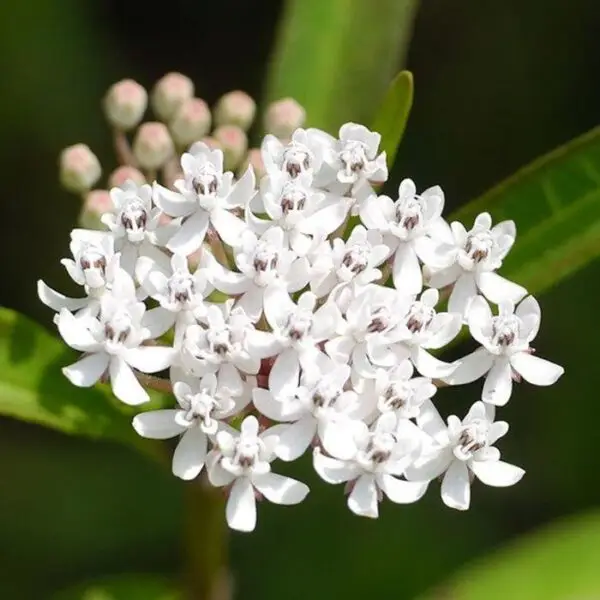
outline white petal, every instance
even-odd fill
[[[491,461],[472,461],[470,467],[477,478],[484,484],[495,487],[507,487],[516,484],[525,474],[524,470],[516,466],[500,461]]]
[[[138,414],[133,418],[132,425],[136,432],[142,437],[150,439],[168,439],[176,436],[185,431],[184,427],[175,422],[175,416],[179,411],[175,409],[161,409]]]
[[[464,316],[470,300],[477,295],[477,289],[474,276],[469,273],[463,273],[457,280],[452,290],[448,304],[448,312],[458,313]]]
[[[222,240],[228,245],[233,246],[240,242],[239,241],[243,232],[247,227],[246,223],[231,213],[217,206],[211,213],[210,216],[212,224]]]
[[[47,306],[58,312],[63,308],[65,308],[70,311],[75,311],[85,306],[89,301],[89,297],[79,298],[70,298],[54,290],[45,284],[42,280],[38,280],[37,285],[37,290],[40,300]]]
[[[494,356],[484,348],[480,348],[471,353],[458,361],[458,366],[454,372],[448,377],[443,378],[445,382],[451,385],[460,385],[473,382],[481,377],[490,370],[494,362]]]
[[[109,356],[103,352],[98,352],[85,357],[73,364],[62,369],[63,373],[71,383],[79,387],[89,387],[95,384],[105,372],[108,366],[109,360]]]
[[[312,440],[316,434],[317,428],[315,419],[311,416],[307,416],[286,428],[280,435],[276,450],[277,456],[285,461],[291,461],[295,460],[305,452]]]
[[[356,482],[348,499],[348,506],[352,512],[358,515],[373,518],[378,518],[378,507],[377,488],[375,482],[374,476],[370,474],[366,474],[359,477]]]
[[[207,269],[207,276],[212,285],[222,292],[232,295],[236,295],[246,292],[252,285],[251,281],[243,274],[231,271],[225,268],[210,255],[205,253],[208,262]]]
[[[421,375],[431,378],[445,378],[452,374],[457,367],[457,363],[447,363],[439,360],[419,346],[412,349],[411,355],[411,359],[415,367]]]
[[[172,463],[172,471],[174,475],[184,480],[191,480],[198,476],[204,465],[207,453],[207,435],[198,427],[190,427],[182,436],[174,452]]]
[[[548,386],[553,384],[561,377],[564,372],[564,368],[556,364],[526,352],[520,352],[511,356],[510,361],[513,368],[528,382],[540,386]]]
[[[447,428],[445,423],[432,401],[426,400],[422,404],[420,412],[417,418],[417,423],[422,430],[430,436],[437,439],[440,435],[445,434]]]
[[[83,318],[77,318],[65,308],[60,311],[57,320],[57,324],[59,332],[66,343],[74,349],[86,352],[98,349],[100,345],[92,335],[86,325],[87,320]]]
[[[444,477],[441,488],[441,494],[443,502],[451,508],[459,510],[468,510],[470,503],[470,485],[468,469],[466,463],[456,460],[452,462]]]
[[[337,484],[353,480],[359,476],[361,472],[358,466],[354,463],[340,460],[324,455],[320,449],[316,448],[313,453],[313,466],[318,475],[326,482],[332,484]]]
[[[160,306],[158,306],[147,311],[144,315],[142,323],[144,327],[148,329],[150,339],[155,339],[161,336],[173,326],[176,320],[176,314]]]
[[[496,304],[507,300],[516,303],[527,294],[527,290],[521,286],[506,279],[494,272],[480,272],[477,277],[477,283],[478,287],[485,297]]]
[[[181,226],[175,235],[168,241],[167,248],[173,252],[188,256],[199,249],[204,240],[208,227],[209,218],[207,212],[199,208],[195,213],[190,216]]]
[[[438,477],[448,469],[453,459],[452,453],[442,450],[424,459],[419,461],[414,465],[406,469],[405,475],[408,480],[415,481],[428,482]]]
[[[286,406],[284,403],[278,400],[267,390],[260,388],[256,388],[252,390],[252,397],[254,405],[259,412],[270,419],[278,421],[284,420],[286,416],[285,410]]]
[[[195,201],[188,200],[180,194],[155,183],[153,187],[153,199],[155,204],[166,214],[173,217],[184,217],[189,215],[193,212],[197,205]]]
[[[111,384],[113,392],[118,399],[127,404],[132,405],[138,405],[149,401],[149,396],[140,384],[132,370],[125,360],[117,356],[113,356],[110,361],[109,368]]]
[[[170,366],[175,356],[175,352],[173,348],[169,347],[155,346],[142,346],[127,350],[122,357],[134,368],[145,373],[153,373],[164,370]]]
[[[510,398],[512,391],[512,371],[510,363],[508,359],[503,357],[498,357],[487,375],[484,384],[481,399],[485,402],[499,406],[504,406]]]
[[[297,353],[294,350],[288,349],[278,356],[273,366],[269,375],[269,388],[276,396],[287,388],[294,388],[298,386],[300,371],[300,366]]]
[[[308,486],[303,483],[288,477],[269,472],[262,475],[253,476],[252,483],[261,494],[270,502],[282,505],[294,505],[303,501],[309,491]]]
[[[416,502],[423,496],[426,491],[428,486],[428,482],[414,481],[404,481],[387,474],[383,473],[377,476],[377,483],[382,490],[391,501],[396,503],[405,504]]]
[[[226,508],[226,517],[229,527],[233,529],[246,532],[253,531],[256,525],[256,505],[254,491],[249,478],[243,477],[236,480],[231,488]]]
[[[258,321],[261,316],[263,309],[263,300],[264,296],[263,289],[253,285],[240,297],[235,306],[242,308],[248,317],[250,319],[254,322]]]
[[[395,288],[400,291],[409,295],[420,293],[423,284],[421,268],[416,254],[412,245],[408,243],[401,243],[398,247],[395,253],[394,258],[392,275]]]

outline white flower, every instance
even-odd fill
[[[375,380],[365,380],[365,389],[362,395],[367,398],[372,398],[376,407],[376,416],[390,412],[394,413],[398,419],[412,419],[418,417],[425,401],[433,397],[437,390],[429,378],[423,377],[413,377],[414,370],[410,360],[404,360],[390,370],[378,369]]]
[[[299,504],[309,492],[308,486],[294,479],[280,475],[271,472],[271,462],[275,457],[274,448],[277,442],[277,437],[267,430],[260,435],[258,421],[254,416],[247,416],[241,424],[241,431],[235,435],[226,431],[217,432],[217,449],[211,453],[208,463],[208,473],[210,482],[216,487],[231,486],[226,508],[227,523],[233,529],[244,531],[253,531],[256,524],[256,492],[273,503],[285,505]]]
[[[471,301],[468,313],[468,323],[472,337],[483,346],[461,360],[455,372],[444,380],[453,385],[469,383],[486,375],[482,393],[482,401],[499,406],[505,405],[511,396],[513,379],[519,381],[521,377],[533,385],[546,386],[554,384],[565,371],[562,367],[544,359],[534,356],[530,344],[536,336],[539,329],[541,318],[541,312],[538,302],[531,296],[526,297],[515,309],[511,302],[500,303],[498,316],[493,315],[488,304],[480,295]]]
[[[178,403],[178,408],[149,411],[136,415],[133,420],[133,426],[137,433],[143,437],[153,439],[165,439],[181,436],[174,453],[172,463],[173,474],[185,480],[193,479],[198,476],[204,466],[208,451],[209,441],[214,440],[218,431],[223,428],[223,421],[240,412],[251,401],[248,383],[240,386],[236,378],[230,378],[230,373],[222,370],[218,378],[213,374],[207,374],[201,379],[190,378],[185,381],[176,381],[173,386],[173,391]]]
[[[336,363],[352,363],[353,375],[366,378],[375,378],[378,367],[392,368],[397,362],[397,357],[390,345],[395,341],[394,330],[402,320],[410,304],[410,298],[404,296],[395,290],[374,284],[370,284],[359,290],[348,306],[344,319],[341,323],[336,336],[332,337],[325,345],[326,352]]]
[[[223,171],[223,155],[220,149],[211,150],[201,141],[192,146],[189,153],[182,154],[181,162],[184,178],[176,181],[174,185],[178,191],[174,192],[154,183],[154,203],[166,214],[173,217],[184,217],[180,230],[168,241],[167,248],[173,252],[188,255],[196,251],[202,245],[210,223],[226,244],[232,245],[246,228],[246,224],[231,213],[230,209],[244,207],[255,193],[255,180],[253,171],[250,167],[237,183],[233,184],[233,173]]]
[[[261,359],[272,355],[279,349],[273,334],[257,330],[241,308],[232,306],[234,301],[230,300],[223,304],[209,306],[205,317],[206,325],[191,325],[186,328],[181,347],[181,364],[187,372],[196,376],[202,376],[208,373],[215,373],[221,369],[223,365],[230,364],[243,373],[256,374],[260,370]]]
[[[429,481],[443,474],[441,490],[442,501],[448,506],[460,510],[468,510],[470,503],[470,494],[471,474],[487,485],[497,487],[511,486],[519,481],[524,474],[524,470],[500,460],[500,452],[493,446],[498,439],[508,432],[508,424],[503,421],[494,422],[494,407],[476,401],[462,422],[455,415],[449,416],[447,427],[431,402],[422,412],[416,422],[433,438],[434,444],[416,464],[407,470],[407,477],[412,480]]]
[[[309,266],[307,258],[299,257],[286,247],[283,229],[274,227],[265,232],[260,238],[250,231],[243,232],[240,241],[234,247],[234,260],[239,272],[230,271],[207,256],[208,276],[212,284],[220,291],[230,295],[241,295],[237,303],[253,321],[257,321],[262,314],[264,293],[267,288],[274,285],[281,286],[290,293],[298,291],[307,285],[309,274]]]
[[[317,297],[311,292],[304,292],[295,304],[286,291],[279,287],[272,287],[265,290],[264,305],[265,317],[275,337],[281,348],[290,348],[290,351],[301,356],[319,351],[315,346],[333,336],[340,325],[342,318],[340,311],[335,304],[328,302],[317,308]]]
[[[447,243],[452,239],[447,225],[441,216],[444,204],[444,194],[439,186],[432,187],[417,195],[414,181],[405,178],[400,185],[396,202],[387,196],[372,197],[363,203],[360,212],[360,218],[367,228],[381,232],[384,236],[384,241],[394,252],[392,277],[396,288],[408,294],[417,294],[421,289],[423,284],[422,273],[419,259],[426,265],[433,267],[444,267],[451,259],[446,254],[451,250]]]
[[[380,417],[370,430],[365,423],[358,423],[354,433],[354,452],[351,460],[342,460],[324,455],[318,447],[313,452],[313,465],[318,474],[327,482],[333,484],[349,482],[351,491],[348,498],[348,508],[357,515],[373,518],[378,518],[378,504],[384,493],[392,502],[405,504],[415,502],[422,497],[428,486],[427,481],[407,481],[399,478],[420,455],[422,435],[417,426],[407,420],[398,421],[393,413],[387,413]]]
[[[453,222],[451,226],[453,241],[448,253],[452,260],[452,265],[438,271],[433,270],[427,283],[432,287],[439,288],[454,284],[449,300],[448,308],[449,312],[458,312],[466,316],[469,301],[479,292],[492,302],[498,304],[503,301],[518,302],[527,292],[523,287],[507,280],[494,272],[501,266],[503,260],[514,243],[516,236],[514,221],[504,221],[492,227],[492,219],[488,213],[482,213],[475,220],[473,228],[468,232],[460,222]]]
[[[145,308],[144,303],[135,301],[133,280],[121,269],[116,277],[113,293],[103,295],[100,301],[101,305],[100,318],[87,317],[76,318],[66,309],[62,309],[57,320],[57,324],[60,334],[69,346],[86,354],[76,363],[62,369],[64,374],[74,385],[81,387],[91,387],[108,371],[111,384],[114,395],[126,404],[135,405],[146,402],[149,398],[133,372],[132,367],[145,373],[157,372],[169,367],[173,359],[173,348],[141,345],[148,337],[148,332],[141,326]]]
[[[153,299],[159,302],[160,306],[149,310],[146,315],[144,325],[149,328],[152,338],[159,337],[175,325],[175,346],[177,347],[186,327],[205,315],[207,308],[204,301],[206,297],[212,290],[206,279],[206,271],[200,266],[194,274],[190,273],[187,258],[178,254],[173,254],[169,262],[167,255],[161,255],[160,260],[153,259],[149,257],[140,257],[136,266],[136,276],[141,285]]]
[[[449,375],[456,369],[457,365],[453,363],[446,363],[436,358],[426,350],[431,349],[440,349],[456,337],[462,327],[462,319],[459,313],[437,313],[434,308],[439,300],[439,292],[433,288],[424,291],[419,299],[412,302],[394,331],[391,335],[396,343],[392,346],[398,359],[410,358],[417,369],[423,376],[434,378],[445,377]]]
[[[172,235],[176,232],[180,225],[179,220],[175,220],[165,225],[159,225],[161,210],[152,206],[152,187],[146,184],[139,186],[129,179],[122,187],[115,187],[110,190],[110,196],[113,203],[113,211],[103,214],[101,219],[111,232],[115,242],[115,250],[121,251],[121,265],[128,273],[133,274],[137,257],[145,255],[155,257],[161,253],[155,246],[164,246]]]
[[[364,418],[370,411],[369,407],[361,406],[355,391],[343,390],[350,374],[350,368],[346,365],[335,364],[324,355],[316,355],[307,363],[303,363],[302,371],[297,356],[289,352],[283,352],[275,363],[269,375],[269,390],[258,388],[253,391],[253,402],[257,409],[265,416],[276,421],[291,422],[290,426],[283,426],[277,430],[279,441],[276,450],[278,456],[284,460],[291,461],[302,455],[313,440],[317,437],[328,451],[335,450],[337,454],[345,456],[352,452],[352,448],[348,449],[347,430],[353,428],[357,419]]]
[[[262,207],[271,220],[260,219],[253,215],[248,204],[246,212],[246,219],[254,231],[261,234],[271,227],[276,226],[281,227],[291,248],[300,255],[305,255],[311,247],[314,235],[326,236],[336,230],[343,222],[346,216],[346,203],[339,197],[319,192],[311,187],[313,178],[309,172],[302,173],[293,179],[279,172],[265,178],[261,184],[261,193]]]
[[[114,253],[114,242],[112,237],[108,234],[96,231],[76,230],[71,234],[70,249],[74,259],[62,259],[61,262],[72,279],[79,285],[84,287],[86,296],[82,298],[70,298],[52,289],[41,280],[37,282],[38,295],[43,303],[58,313],[64,308],[71,312],[82,311],[78,314],[96,316],[100,308],[100,297],[111,287],[115,274],[119,268],[119,255]]]
[[[311,289],[319,298],[329,294],[338,285],[347,285],[352,282],[359,286],[363,286],[374,281],[382,276],[381,270],[377,268],[381,265],[389,254],[389,248],[384,244],[380,233],[376,231],[367,231],[362,225],[354,227],[347,241],[337,238],[318,247],[315,252],[315,256],[311,263],[311,276],[310,285]]]

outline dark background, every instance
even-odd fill
[[[501,445],[506,460],[525,467],[529,473],[519,485],[504,491],[475,486],[473,508],[466,515],[444,508],[434,487],[422,503],[404,508],[385,504],[378,522],[360,519],[346,511],[341,489],[317,482],[306,463],[299,467],[313,489],[308,501],[296,508],[261,506],[258,530],[252,535],[232,535],[232,557],[239,598],[251,600],[385,597],[407,599],[444,580],[467,561],[484,554],[504,542],[553,519],[599,505],[597,423],[600,416],[596,334],[600,266],[596,262],[541,297],[544,319],[536,344],[540,354],[566,366],[566,374],[552,390],[521,386],[503,413],[512,429]],[[142,1],[6,0],[0,4],[0,161],[3,226],[0,241],[0,304],[22,311],[50,327],[51,314],[36,300],[35,281],[41,277],[60,290],[67,281],[58,260],[68,254],[68,235],[79,209],[79,200],[58,188],[56,163],[63,146],[84,141],[110,166],[110,136],[100,112],[100,99],[111,82],[130,76],[148,87],[168,70],[179,70],[194,79],[198,95],[212,104],[222,93],[239,87],[259,98],[282,2],[176,0],[155,5]],[[595,0],[423,0],[407,62],[416,79],[415,106],[391,182],[409,174],[420,186],[443,185],[450,210],[471,199],[531,159],[598,124],[600,112],[600,8]],[[180,564],[181,483],[121,447],[69,438],[32,426],[0,420],[0,598],[21,600],[45,598],[63,586],[99,575],[135,571],[176,572]],[[461,411],[477,398],[478,387],[446,393],[441,411]]]

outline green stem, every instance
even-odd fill
[[[186,588],[188,600],[230,600],[232,596],[228,563],[228,531],[226,523],[224,506],[225,500],[222,490],[211,487],[203,476],[187,484],[185,494],[185,510],[186,514],[185,531],[187,558]]]

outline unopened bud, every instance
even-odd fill
[[[142,172],[135,168],[127,165],[121,166],[111,173],[109,180],[109,187],[121,187],[126,181],[130,180],[138,185],[142,185],[146,183],[146,179]]]
[[[224,168],[227,170],[233,170],[237,168],[243,159],[246,153],[248,145],[248,140],[244,131],[238,127],[233,125],[223,125],[214,130],[213,135],[216,140],[219,144],[224,154]]]
[[[92,229],[99,230],[105,228],[101,221],[101,216],[113,209],[113,204],[108,190],[97,189],[89,192],[86,196],[83,203],[82,209],[79,216],[79,224],[86,229]]]
[[[221,97],[217,103],[215,110],[215,123],[217,126],[226,125],[235,125],[245,131],[249,129],[254,119],[256,110],[256,103],[249,95],[242,91],[232,91]]]
[[[153,110],[160,119],[167,122],[173,118],[178,108],[187,100],[193,97],[194,93],[194,85],[190,78],[177,72],[173,72],[166,75],[159,80],[153,88],[151,100]]]
[[[211,149],[211,150],[218,149],[222,149],[222,147],[218,140],[216,139],[212,136],[206,136],[199,140]],[[191,149],[189,150],[193,152],[193,145]]]
[[[127,131],[138,125],[142,118],[147,107],[148,97],[146,90],[139,84],[131,79],[125,79],[113,85],[108,91],[104,99],[104,105],[105,113],[109,122],[114,126],[120,130]]]
[[[59,164],[61,184],[68,190],[72,192],[79,193],[88,191],[97,182],[101,175],[101,166],[99,160],[86,144],[76,144],[63,150],[60,156]]]
[[[172,155],[174,151],[173,141],[166,126],[162,123],[156,122],[148,122],[141,125],[134,140],[133,147],[133,153],[142,168],[153,170],[160,168]]]
[[[248,166],[252,166],[254,172],[257,179],[261,179],[266,173],[263,159],[261,149],[257,148],[251,148],[248,152],[237,174],[240,176],[247,170]]]
[[[264,124],[267,132],[272,134],[281,139],[286,139],[291,137],[293,132],[304,124],[306,116],[305,110],[297,101],[292,98],[287,98],[271,103],[268,107],[265,116]]]
[[[183,103],[177,110],[169,127],[175,142],[178,146],[187,146],[199,140],[209,132],[211,124],[211,115],[209,107],[202,99],[196,98],[191,98],[183,102]]]

